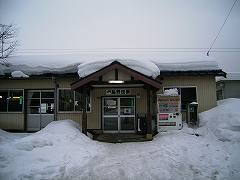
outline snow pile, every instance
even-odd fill
[[[114,179],[118,180],[125,179],[162,179],[166,180],[179,179],[184,179],[188,180],[195,179],[239,179],[240,175],[240,162],[239,155],[240,143],[236,142],[235,143],[227,141],[223,142],[207,136],[195,136],[192,129],[185,127],[179,131],[174,131],[164,132],[156,136],[153,141],[147,142],[123,143],[115,144],[95,142],[79,132],[77,124],[69,120],[64,120],[51,123],[44,129],[36,133],[23,138],[13,139],[8,142],[0,142],[0,179],[8,180],[13,179],[96,179],[103,180]],[[4,137],[11,136],[12,139],[12,134],[0,130],[0,136],[4,133]]]
[[[0,143],[7,142],[12,140],[16,138],[16,136],[10,133],[4,131],[0,129]]]
[[[172,88],[174,89],[170,89],[164,90],[164,95],[173,96],[177,96],[178,95],[178,91],[177,88]]]
[[[213,132],[213,133],[219,140],[224,141],[236,141],[240,142],[240,113],[239,109],[240,105],[240,99],[231,98],[229,99],[222,100],[218,102],[218,106],[214,108],[199,114],[200,122],[200,126],[209,128],[209,132]]]
[[[93,141],[79,131],[79,125],[71,120],[63,120],[61,121],[55,121],[51,123],[45,128],[38,132],[28,136],[9,142],[2,142],[0,149],[0,179],[69,179],[75,172],[81,171],[81,168],[93,158],[101,152],[101,146],[97,142]],[[9,133],[5,133],[5,138]],[[68,176],[65,176],[65,172]]]
[[[213,61],[199,61],[185,62],[167,63],[163,63],[158,61],[154,61],[157,66],[159,67],[160,71],[194,71],[211,70],[220,70],[219,66],[218,66],[217,62]]]
[[[83,63],[78,66],[78,76],[82,78],[99,70],[111,64],[112,62],[117,61],[122,64],[128,67],[145,75],[151,77],[155,78],[160,74],[160,70],[159,69],[155,64],[150,61],[133,60],[119,59],[111,60],[95,61],[87,62]]]
[[[15,78],[28,78],[29,76],[25,74],[21,71],[13,71],[11,74],[12,77]]]

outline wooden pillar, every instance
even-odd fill
[[[150,106],[150,97],[151,99],[150,94],[150,89],[151,88],[147,87],[147,131],[146,138],[150,140],[152,139],[152,118]]]
[[[86,88],[84,87],[83,86],[82,95],[82,107],[83,105],[82,110],[82,134],[83,132],[86,136],[87,134],[87,119],[86,106],[87,92]]]

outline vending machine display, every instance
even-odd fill
[[[173,130],[178,130],[182,128],[182,122],[181,107],[181,103],[180,96],[178,95],[171,96],[167,95],[159,94],[157,96],[157,102],[158,116],[157,114],[158,120],[157,119],[158,125],[158,132],[162,131]]]

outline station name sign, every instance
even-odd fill
[[[108,95],[126,95],[130,93],[130,90],[128,89],[107,89],[109,90],[105,90],[105,94]]]

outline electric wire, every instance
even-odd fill
[[[227,21],[230,15],[233,8],[238,0],[235,0],[230,10],[229,11],[228,15],[227,16],[224,21],[224,22],[218,32],[209,49],[207,52],[207,56],[209,56],[209,54],[212,48],[220,34],[220,33]]]

